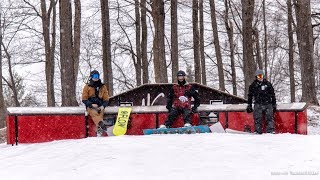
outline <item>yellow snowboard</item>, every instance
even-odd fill
[[[113,134],[116,136],[123,135],[125,134],[127,130],[127,126],[129,119],[131,111],[131,107],[120,107],[118,111],[118,115],[117,116],[116,122],[113,129]]]

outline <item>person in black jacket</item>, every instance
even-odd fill
[[[255,74],[256,78],[253,82],[249,87],[248,100],[247,112],[249,113],[253,112],[255,131],[255,133],[260,134],[262,134],[262,125],[263,113],[265,113],[266,121],[266,129],[267,133],[274,133],[274,120],[273,115],[276,110],[277,106],[276,105],[276,100],[275,96],[274,89],[271,83],[264,78],[264,72],[261,70],[257,70]],[[253,98],[254,100],[254,109],[252,109],[252,108]]]
[[[196,112],[198,107],[200,104],[200,99],[199,95],[194,86],[193,86],[187,82],[185,78],[186,74],[185,72],[181,70],[177,72],[177,77],[178,83],[173,85],[169,92],[167,96],[167,103],[166,108],[168,109],[169,113],[167,120],[166,120],[164,125],[160,125],[159,129],[160,128],[170,128],[174,121],[178,116],[178,115],[183,114],[184,124],[185,122],[184,126],[187,127],[191,126],[191,119],[190,115]],[[194,105],[191,109],[191,100],[192,96],[194,99]]]

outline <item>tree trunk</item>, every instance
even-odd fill
[[[74,0],[75,13],[74,14],[74,33],[73,48],[73,52],[74,68],[73,73],[74,71],[74,77],[76,81],[77,81],[79,66],[80,50],[81,32],[81,4],[80,0]],[[75,88],[76,90],[76,87]]]
[[[263,6],[262,4],[263,12],[263,19],[264,35],[264,69],[265,77],[268,77],[268,67],[267,69],[268,65],[268,42],[267,33],[266,16],[266,9],[265,0],[263,0]]]
[[[101,11],[102,31],[102,41],[103,61],[103,65],[104,83],[106,83],[109,92],[109,96],[113,96],[113,77],[112,68],[111,49],[111,43],[110,26],[109,11],[109,7],[108,0],[100,0],[101,7]]]
[[[141,63],[141,51],[140,36],[141,32],[140,27],[140,4],[139,0],[135,0],[135,18],[136,36],[136,61],[137,65],[136,72],[136,80],[137,86],[140,86],[142,82],[141,79],[142,64]]]
[[[142,77],[143,83],[143,84],[147,84],[149,81],[149,77],[148,66],[149,66],[147,54],[147,41],[148,33],[146,17],[146,0],[141,0],[141,29],[142,33],[141,38],[141,51],[142,67],[143,75],[142,73],[143,79]]]
[[[171,0],[171,53],[172,71],[172,82],[176,81],[176,74],[179,69],[178,50],[178,30],[177,25],[178,27],[177,7],[177,0]]]
[[[60,18],[60,52],[61,76],[62,98],[62,106],[77,106],[78,104],[76,99],[75,86],[76,80],[74,74],[74,69],[75,65],[73,57],[73,48],[72,25],[72,12],[71,5],[70,1],[64,0],[59,0]]]
[[[225,14],[224,19],[225,25],[227,32],[228,39],[230,52],[230,57],[231,71],[232,83],[233,91],[233,95],[237,95],[237,86],[236,77],[235,62],[234,51],[235,53],[234,37],[233,39],[234,34],[233,30],[233,26],[231,21],[229,21],[229,11],[228,0],[226,0],[224,1],[226,10],[225,9]]]
[[[154,65],[155,79],[156,83],[166,83],[168,82],[167,69],[165,55],[165,45],[164,41],[165,33],[164,35],[165,28],[165,24],[164,19],[165,21],[164,1],[162,0],[152,0],[152,5],[151,3],[152,11],[152,16],[155,30],[154,37],[153,45],[154,59]]]
[[[2,19],[1,14],[0,12],[0,129],[1,128],[5,127],[6,111],[6,105],[4,99],[3,93],[2,78],[3,77],[2,74],[2,36],[3,38],[2,31]],[[2,12],[2,7],[0,4],[0,11],[1,13]]]
[[[210,0],[211,18],[213,34],[213,42],[215,47],[215,51],[217,60],[218,73],[219,79],[219,88],[221,91],[225,91],[224,73],[223,66],[222,57],[221,53],[219,40],[218,33],[217,22],[215,12],[215,4],[214,0]]]
[[[289,67],[290,85],[290,92],[291,102],[295,102],[295,87],[294,70],[294,47],[293,30],[292,25],[293,21],[292,14],[292,5],[291,0],[287,0],[287,4],[288,12],[287,14],[288,18],[288,30],[289,48]]]
[[[199,38],[198,18],[198,10],[199,12],[198,4],[198,0],[193,0],[192,7],[192,14],[193,32],[193,42],[194,60],[195,78],[195,82],[200,83],[201,83],[201,71],[200,66],[201,68],[200,60],[200,56],[199,47],[200,43]]]
[[[53,21],[55,24],[56,14],[56,4],[54,0],[50,0],[50,6],[47,13],[47,9],[46,2],[45,0],[41,0],[41,10],[42,14],[41,16],[42,22],[43,36],[45,48],[45,73],[46,77],[47,93],[47,106],[50,107],[56,106],[55,105],[54,82],[54,72],[55,64],[54,60],[55,42],[55,31],[56,25],[52,23],[52,32],[51,41],[50,38],[50,14],[52,14]]]
[[[313,31],[311,21],[311,17],[310,0],[295,0],[295,5],[297,24],[297,34],[299,53],[300,58],[301,62],[301,69],[302,91],[302,96],[301,101],[317,105],[319,104],[316,95],[315,83],[314,62],[313,57],[314,53],[313,36]]]
[[[199,5],[200,29],[200,54],[201,72],[201,83],[204,85],[206,85],[206,67],[205,60],[204,43],[204,26],[203,9],[203,0],[199,0]]]
[[[254,29],[253,33],[254,33],[255,48],[256,50],[256,61],[258,65],[258,68],[262,70],[263,68],[263,64],[261,56],[260,45],[259,37],[259,33],[258,29]]]
[[[252,26],[254,7],[254,0],[241,0],[242,6],[242,20],[243,50],[243,63],[244,69],[243,69],[245,81],[245,99],[247,96],[248,90],[250,85],[255,78],[255,71],[256,67],[253,55],[253,42],[252,38],[253,34],[253,30]]]

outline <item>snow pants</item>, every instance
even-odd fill
[[[273,133],[274,131],[274,119],[273,108],[272,104],[265,104],[267,105],[261,104],[255,104],[254,107],[253,115],[254,119],[255,132],[259,134],[262,134],[262,128],[263,116],[265,113],[266,125],[266,132],[269,133]]]
[[[178,108],[172,108],[170,112],[169,113],[167,120],[165,122],[166,127],[171,127],[175,119],[181,114],[183,114],[184,123],[190,123],[191,125],[191,110],[186,108],[176,109]]]
[[[103,121],[104,112],[103,110],[99,113],[96,109],[92,108],[87,107],[89,108],[86,109],[88,113],[92,119],[96,126],[98,126],[98,123],[101,121]]]

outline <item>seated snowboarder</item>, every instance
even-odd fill
[[[170,128],[172,125],[175,119],[181,114],[183,114],[184,124],[185,127],[190,127],[191,125],[191,113],[195,113],[197,110],[197,108],[200,104],[200,99],[199,95],[194,86],[193,86],[186,81],[186,74],[185,72],[181,70],[177,72],[177,79],[178,83],[173,85],[169,92],[167,96],[167,104],[166,108],[168,109],[169,113],[168,117],[165,122],[166,123],[162,125],[161,124],[159,128]],[[194,99],[194,105],[191,109],[191,100],[192,96]]]
[[[107,126],[105,124],[103,120],[104,112],[105,107],[109,104],[108,103],[109,98],[107,86],[101,82],[100,75],[98,71],[97,70],[93,70],[90,74],[89,82],[84,86],[82,94],[82,102],[86,105],[86,109],[88,113],[91,117],[97,128],[97,134],[101,136],[102,132],[107,130]]]

